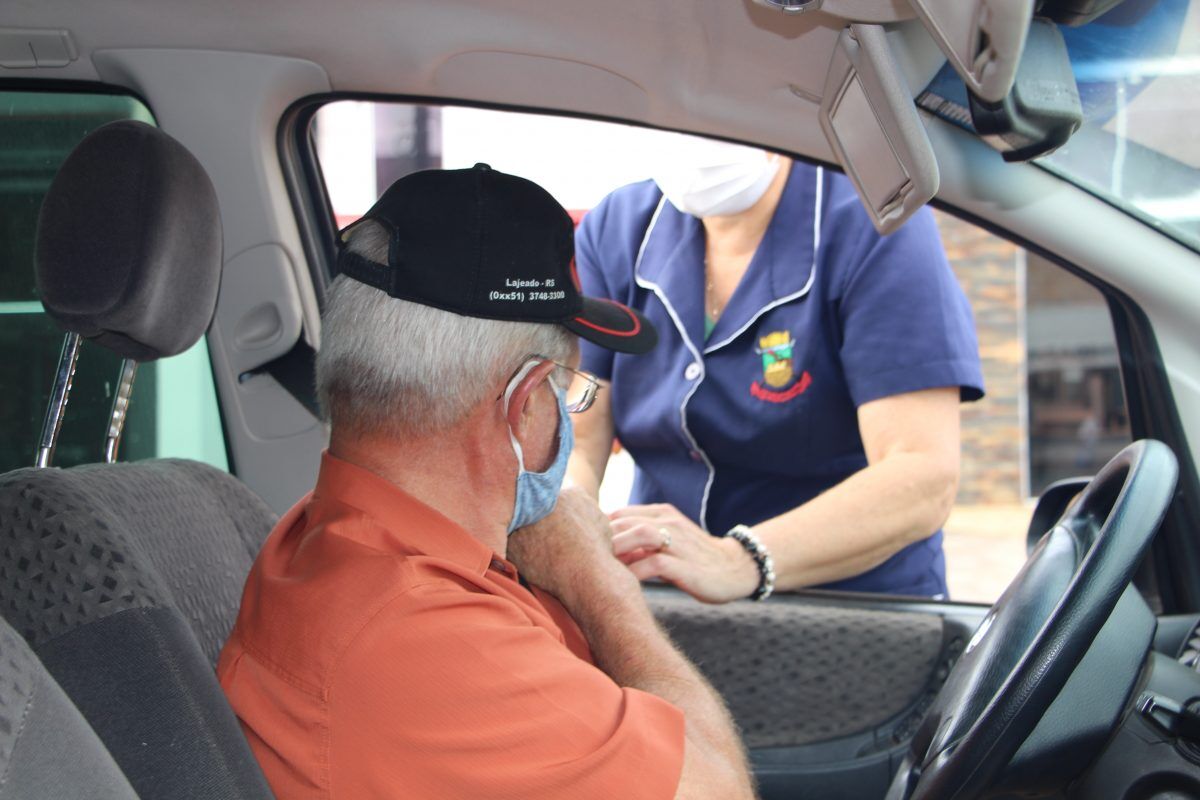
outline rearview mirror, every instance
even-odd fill
[[[1082,123],[1082,108],[1065,41],[1057,26],[1048,20],[1036,19],[1031,26],[1012,87],[1003,100],[993,103],[968,91],[973,126],[987,143],[1001,152],[1005,161],[1026,161],[1052,152],[1067,142]]]
[[[1106,13],[1124,0],[1040,0],[1037,13],[1041,16],[1069,26],[1079,26],[1087,23]],[[1142,6],[1153,6],[1153,3],[1143,3]]]

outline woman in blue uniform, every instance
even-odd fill
[[[576,234],[576,260],[584,292],[635,306],[657,326],[661,341],[652,353],[634,358],[583,345],[582,365],[606,386],[591,409],[575,421],[577,446],[569,469],[573,481],[596,494],[615,435],[637,463],[630,506],[613,513],[614,550],[641,579],[661,578],[710,603],[768,595],[772,590],[812,587],[937,597],[947,592],[941,530],[956,493],[959,465],[959,402],[983,396],[982,378],[971,310],[946,261],[932,214],[924,209],[889,237],[877,235],[848,181],[841,175],[752,148],[680,137],[654,180],[619,188],[586,215]]]

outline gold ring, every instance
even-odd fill
[[[672,541],[672,534],[666,527],[659,527],[658,531],[662,536],[662,541],[659,548],[659,552],[668,550]]]

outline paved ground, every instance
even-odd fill
[[[950,595],[954,600],[989,602],[996,600],[1024,562],[1026,529],[1032,512],[1032,504],[990,506],[957,506],[945,526],[945,547]],[[610,460],[601,490],[600,506],[608,511],[624,506],[632,482],[633,462],[623,450]]]

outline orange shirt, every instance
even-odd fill
[[[283,517],[267,541],[248,578],[237,623],[218,661],[219,678],[272,788],[280,798],[523,798],[673,798],[682,768],[685,726],[680,710],[654,695],[619,686],[593,664],[583,633],[553,596],[521,585],[514,567],[450,520],[370,472],[325,453],[316,489]]]

